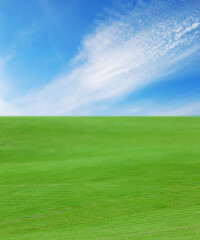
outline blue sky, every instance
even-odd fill
[[[139,0],[135,1],[129,0],[72,0],[0,0],[0,115],[200,115],[200,2],[196,0],[171,0],[167,1],[161,0]]]

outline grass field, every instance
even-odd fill
[[[176,118],[108,117],[89,117],[67,118],[63,117],[27,118],[12,118],[2,117],[0,121],[0,240],[112,240],[147,239],[153,240],[157,239],[166,240],[176,239],[183,240],[200,239],[200,118],[196,117]]]

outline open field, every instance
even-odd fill
[[[20,117],[14,118],[2,117],[0,121],[0,240],[127,240],[132,239],[163,240],[172,239],[187,240],[199,239],[200,233],[200,118],[196,117],[175,118],[109,117],[87,117],[67,118],[63,117],[27,118]]]

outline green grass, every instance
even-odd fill
[[[179,118],[105,117],[87,117],[67,118],[63,117],[29,118],[12,118],[2,117],[0,121],[0,240],[127,240],[131,239],[170,240],[199,239],[200,233],[200,118],[196,117]]]

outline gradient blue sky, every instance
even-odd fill
[[[127,0],[40,0],[0,0],[0,115],[200,115],[200,0],[171,0],[167,1],[161,0],[139,0],[135,1]]]

